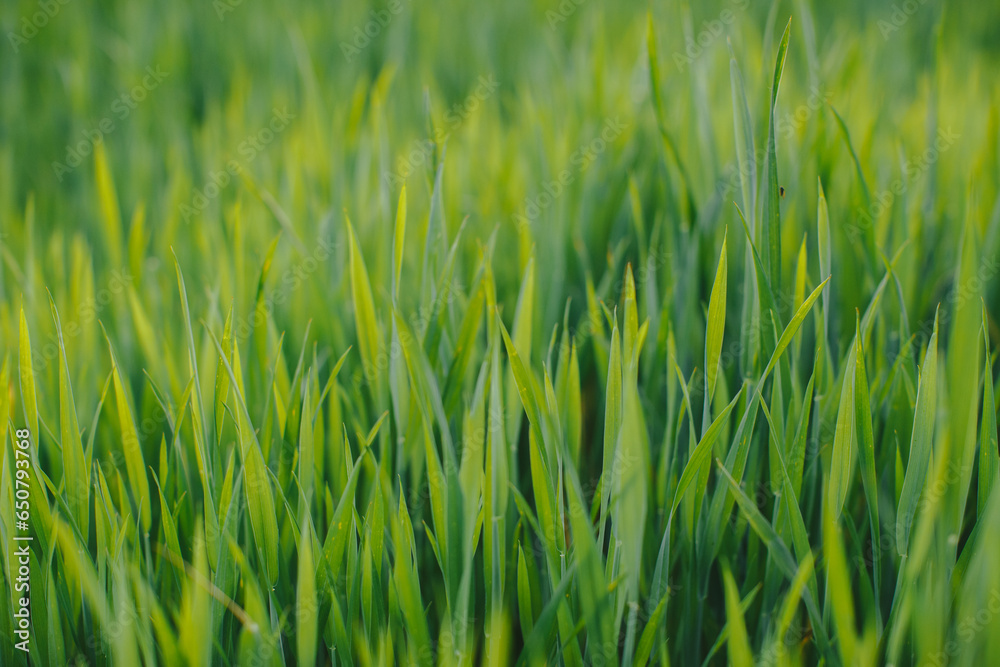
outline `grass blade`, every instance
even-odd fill
[[[856,325],[855,348],[856,363],[854,375],[855,427],[860,452],[862,480],[868,508],[873,552],[874,592],[877,616],[881,627],[881,608],[880,601],[881,579],[881,547],[879,513],[878,487],[876,476],[874,442],[868,384],[860,320],[860,314],[856,312]]]
[[[910,533],[919,498],[927,481],[927,475],[931,454],[931,444],[934,436],[935,418],[937,407],[937,350],[938,316],[936,312],[933,332],[927,347],[921,372],[916,402],[910,448],[904,480],[898,506],[896,528],[896,541],[899,554],[904,557],[908,552]]]
[[[977,516],[982,517],[990,494],[1000,477],[1000,454],[998,454],[998,441],[994,389],[989,340],[988,317],[984,302],[982,312],[982,328],[985,344],[984,391],[982,417],[980,433],[980,453],[978,479]]]

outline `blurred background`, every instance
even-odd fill
[[[187,336],[172,258],[183,268],[202,369],[220,367],[206,327],[219,335],[232,302],[237,324],[248,322],[260,287],[274,311],[249,369],[249,400],[255,419],[270,398],[261,377],[275,363],[286,394],[308,325],[324,370],[357,340],[348,266],[347,217],[358,232],[383,332],[390,328],[393,219],[404,182],[410,215],[399,304],[409,314],[428,304],[426,275],[447,277],[446,348],[455,338],[483,256],[490,253],[504,319],[510,323],[528,263],[535,257],[537,286],[528,358],[537,368],[557,324],[582,322],[595,299],[615,307],[629,263],[637,277],[640,322],[651,317],[641,380],[652,442],[665,441],[669,354],[687,377],[704,361],[705,309],[723,242],[729,249],[728,344],[741,339],[741,309],[756,289],[744,272],[746,243],[734,202],[751,214],[740,184],[731,80],[742,77],[758,153],[764,148],[775,51],[790,16],[791,37],[775,113],[781,219],[781,303],[793,303],[818,285],[817,201],[821,182],[829,203],[833,266],[829,343],[840,360],[886,263],[902,250],[876,345],[891,360],[915,331],[914,354],[926,343],[935,308],[952,290],[963,221],[971,220],[983,262],[976,270],[990,313],[1000,312],[995,276],[1000,240],[1000,3],[909,0],[823,3],[806,0],[631,3],[605,0],[315,2],[3,0],[0,17],[0,349],[16,360],[20,309],[31,332],[42,422],[57,422],[57,341],[46,290],[61,313],[78,414],[90,424],[111,364],[100,326],[105,326],[142,417],[155,408],[154,384],[176,399],[188,383]],[[585,467],[600,470],[596,438],[606,364],[582,353]],[[365,434],[388,406],[384,394],[343,391],[343,421]],[[723,354],[727,396],[764,364]],[[103,417],[93,452],[113,470],[117,425]],[[153,462],[168,425],[156,422],[140,435],[147,460]],[[51,431],[40,454],[42,467],[58,480],[62,463]],[[360,388],[365,370],[351,356],[338,382]],[[250,327],[235,327],[234,334],[250,360]],[[194,513],[180,514],[181,535],[193,535]],[[273,246],[273,267],[266,285],[257,284]],[[331,476],[338,495],[344,483],[342,465]],[[812,351],[819,326],[801,334]],[[433,368],[444,379],[449,349]],[[175,477],[171,499],[188,490]]]
[[[922,207],[953,220],[963,216],[939,194],[962,192],[972,169],[992,167],[996,137],[997,66],[1000,61],[1000,4],[933,1],[827,3],[791,2],[622,3],[586,0],[493,3],[393,1],[387,4],[292,2],[262,5],[238,0],[150,3],[27,0],[4,2],[0,14],[4,43],[0,56],[0,220],[4,236],[0,285],[1,331],[6,337],[19,294],[67,283],[72,240],[91,249],[98,277],[116,254],[101,241],[93,140],[103,138],[121,209],[123,237],[137,208],[144,209],[143,269],[164,272],[164,253],[170,245],[201,284],[220,288],[219,299],[246,305],[257,260],[244,265],[247,275],[222,275],[212,254],[232,252],[233,235],[226,211],[242,202],[245,252],[258,259],[282,225],[248,182],[272,196],[303,243],[347,212],[361,230],[377,274],[387,271],[385,247],[376,238],[390,229],[392,207],[403,182],[410,182],[410,202],[426,214],[436,166],[444,156],[442,213],[450,239],[467,215],[470,231],[462,241],[471,249],[497,227],[500,256],[520,259],[496,267],[501,288],[521,272],[533,243],[545,259],[541,331],[560,319],[566,292],[583,297],[583,270],[591,269],[598,284],[607,266],[606,251],[629,230],[628,176],[632,173],[649,217],[661,216],[679,230],[738,224],[726,187],[735,166],[727,39],[741,65],[761,148],[774,47],[788,14],[794,15],[791,44],[776,115],[786,250],[797,248],[815,205],[817,175],[824,177],[834,219],[844,220],[854,201],[836,194],[856,187],[847,148],[824,104],[832,104],[844,118],[873,192],[933,142],[937,128],[952,125],[962,138],[932,169],[950,172],[920,183]],[[650,98],[645,39],[646,11],[651,12],[658,37],[665,120],[688,177],[701,219],[685,221],[675,161],[664,155]],[[531,210],[531,239],[518,232],[516,221],[565,167],[571,170],[570,194]],[[616,118],[623,128],[600,154],[580,153]],[[276,109],[292,114],[286,128],[263,137]],[[234,159],[244,175],[206,194],[206,185],[220,182]],[[994,205],[995,177],[977,193],[981,207]],[[916,298],[923,311],[941,286],[925,285]],[[25,225],[29,199],[33,202],[33,239]],[[845,314],[858,304],[841,302]]]

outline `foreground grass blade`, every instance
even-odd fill
[[[63,338],[62,327],[55,304],[50,295],[50,305],[59,343],[59,399],[60,433],[64,479],[64,484],[67,494],[67,501],[81,535],[88,536],[90,494],[89,467],[85,457],[77,418],[76,409],[65,346]],[[147,485],[143,494],[141,486],[136,486],[140,493],[138,501],[146,503],[146,511],[143,517],[143,526],[147,531],[149,527],[149,493]],[[140,468],[144,474],[144,467]]]
[[[376,356],[379,352],[381,338],[375,314],[375,306],[369,276],[358,240],[349,219],[346,219],[349,242],[351,288],[355,311],[355,326],[365,374],[370,379],[374,378],[376,383],[376,391],[380,393],[378,385],[380,375],[377,371]]]
[[[739,667],[749,667],[753,665],[753,656],[751,651],[738,591],[732,573],[727,565],[723,564],[722,570],[725,589],[725,596],[727,616],[727,624],[729,628],[728,649],[730,664]]]
[[[860,314],[856,313],[856,325],[855,346],[856,366],[854,374],[855,426],[860,453],[862,480],[868,508],[871,531],[871,541],[874,558],[873,566],[874,578],[874,596],[876,604],[876,613],[881,621],[880,601],[881,579],[881,550],[878,489],[875,465],[875,446],[872,428],[868,382],[865,364],[865,354],[862,343]]]
[[[141,443],[117,361],[108,341],[112,364],[113,382],[125,460],[129,481],[132,486],[144,529],[148,531],[151,524],[150,495]]]
[[[35,377],[32,362],[32,356],[30,336],[23,307],[21,308],[19,322],[19,351],[18,358],[20,391],[25,423],[31,433],[38,433],[38,417],[37,400],[35,390]]]
[[[225,355],[217,339],[213,337],[213,341],[229,376],[235,400],[240,453],[243,461],[245,479],[244,484],[245,494],[254,540],[268,585],[273,587],[278,577],[278,533],[277,518],[268,469],[265,463],[255,434],[241,389],[242,383],[232,368],[240,369],[240,357],[237,345],[234,349],[232,366],[225,359]]]
[[[989,340],[988,316],[984,304],[982,312],[982,327],[985,343],[984,387],[982,417],[980,433],[980,453],[978,480],[977,515],[982,517],[991,492],[1000,477],[1000,453],[998,453],[998,441],[993,376]]]
[[[925,487],[931,454],[931,446],[935,425],[935,415],[937,408],[937,348],[938,316],[935,315],[934,330],[928,344],[920,374],[920,378],[915,409],[908,461],[898,505],[896,527],[896,542],[898,551],[902,557],[909,553],[910,534],[920,495]]]
[[[306,665],[314,664],[316,660],[317,634],[317,616],[315,612],[318,608],[313,551],[313,536],[310,522],[304,519],[298,548],[297,586],[296,597],[296,611],[301,615],[297,628],[297,655],[299,664]]]
[[[840,530],[829,506],[824,509],[823,526],[824,543],[827,549],[828,571],[828,590],[832,601],[833,617],[837,632],[838,646],[843,664],[854,664],[857,641],[849,570],[840,535]]]
[[[727,279],[728,274],[727,260],[726,233],[723,237],[722,248],[709,303],[708,319],[705,349],[705,362],[707,390],[705,394],[705,404],[704,415],[708,415],[709,406],[713,397],[719,370],[719,362],[721,354],[725,328]]]

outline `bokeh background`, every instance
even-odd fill
[[[876,338],[882,380],[912,334],[912,360],[922,359],[938,303],[944,303],[942,339],[955,340],[956,267],[966,223],[975,230],[981,278],[967,296],[1000,313],[996,259],[1000,252],[1000,7],[997,2],[836,2],[730,0],[688,3],[569,0],[335,2],[4,0],[0,9],[0,351],[10,362],[7,405],[16,422],[24,414],[16,375],[21,315],[31,334],[40,423],[38,463],[58,487],[65,474],[59,346],[48,299],[61,313],[67,370],[96,488],[103,470],[123,518],[129,503],[127,466],[118,449],[122,408],[107,394],[112,345],[152,475],[153,542],[168,539],[155,489],[161,484],[187,561],[204,517],[196,472],[190,436],[175,455],[173,421],[157,406],[181,407],[192,371],[174,258],[183,272],[206,405],[223,370],[208,330],[221,337],[232,304],[235,338],[247,363],[247,404],[258,432],[275,397],[288,398],[301,354],[322,388],[335,361],[353,344],[326,413],[328,459],[317,468],[329,496],[313,499],[313,518],[321,538],[348,477],[345,458],[392,404],[357,354],[359,342],[350,267],[349,217],[367,264],[384,345],[390,345],[391,303],[423,320],[433,277],[449,273],[440,357],[430,362],[454,406],[474,394],[474,371],[444,387],[465,307],[472,298],[483,256],[491,254],[497,299],[509,329],[528,267],[534,260],[535,300],[527,328],[528,359],[540,368],[556,327],[620,306],[626,266],[632,265],[639,293],[639,321],[651,321],[642,361],[642,401],[651,442],[686,441],[671,362],[690,378],[705,359],[706,307],[723,243],[729,248],[729,303],[722,380],[727,401],[767,360],[748,357],[739,325],[756,286],[747,276],[744,234],[734,201],[746,209],[737,159],[730,57],[742,72],[758,152],[764,147],[774,54],[790,15],[791,37],[774,116],[781,198],[781,297],[796,306],[820,281],[816,218],[820,181],[829,205],[833,262],[828,333],[810,323],[795,346],[807,350],[794,370],[806,380],[819,341],[841,362],[852,344],[857,310],[864,312],[889,260],[900,253]],[[581,479],[600,474],[606,359],[581,336]],[[177,653],[194,665],[206,657],[181,630],[194,617],[188,592],[133,531],[126,542],[178,627]],[[87,641],[88,619],[64,620],[64,645],[40,631],[35,664],[119,664],[129,649]],[[278,623],[294,606],[296,581],[284,566],[267,606],[285,661],[295,664],[296,623]],[[443,632],[442,586],[431,549],[421,534],[418,559],[432,635]],[[909,442],[914,384],[886,404],[884,433]],[[393,227],[404,182],[410,220],[400,287],[393,284]],[[233,414],[218,427],[219,453],[212,456],[217,500],[236,439]],[[252,654],[232,617],[224,617],[208,661],[222,665],[231,646]],[[505,416],[512,442],[524,441],[510,462],[528,491],[527,430],[519,414]],[[384,486],[420,496],[421,470],[398,457]],[[816,432],[816,472],[828,466],[836,404]],[[298,559],[296,521],[281,520],[281,561]],[[725,618],[719,581],[703,631],[714,636]],[[51,620],[79,607],[80,599],[60,590],[47,611]],[[807,523],[819,532],[821,471],[811,498],[803,499]],[[272,308],[262,337],[250,323],[261,293]],[[378,437],[383,447],[405,435],[393,412]],[[362,516],[377,484],[367,468],[356,505]],[[524,645],[512,603],[507,611],[512,656]],[[645,540],[643,591],[657,554],[658,534]],[[92,524],[82,538],[99,567],[102,538]],[[486,633],[479,578],[471,632]],[[712,642],[701,637],[674,658],[704,657]],[[660,532],[665,490],[653,494],[651,520]],[[681,604],[670,607],[668,626],[688,631]],[[281,436],[262,448],[277,475]],[[658,48],[652,73],[646,32],[651,24]],[[508,370],[507,407],[519,407]],[[276,390],[264,385],[277,358]],[[511,552],[508,598],[518,563]],[[487,346],[477,338],[475,368]],[[863,521],[861,500],[847,509]],[[250,570],[263,570],[248,547]]]

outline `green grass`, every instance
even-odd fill
[[[995,354],[1000,336],[1000,123],[996,8],[967,3],[708,3],[459,3],[326,6],[319,3],[40,3],[23,0],[0,8],[0,388],[0,533],[9,603],[0,610],[0,665],[302,665],[989,664],[1000,658],[1000,511]],[[21,596],[30,595],[29,654],[16,634]]]

